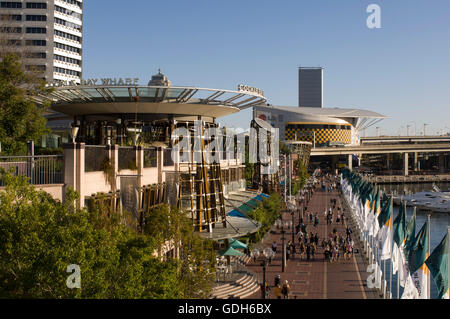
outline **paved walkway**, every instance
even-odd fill
[[[278,243],[278,248],[275,257],[266,270],[266,279],[270,288],[269,299],[276,298],[274,289],[274,279],[277,274],[281,274],[281,283],[288,279],[291,289],[289,299],[368,299],[379,298],[377,291],[367,288],[366,281],[368,275],[366,271],[368,264],[363,260],[361,246],[354,233],[355,250],[360,250],[347,260],[341,256],[340,260],[332,263],[324,260],[324,255],[321,243],[324,238],[328,238],[328,234],[332,232],[334,228],[345,237],[347,222],[352,229],[352,221],[348,219],[350,214],[343,199],[336,189],[331,192],[322,191],[318,185],[308,205],[308,212],[318,213],[319,219],[319,224],[317,228],[309,222],[309,218],[304,218],[308,233],[319,233],[319,243],[314,260],[307,261],[305,256],[301,259],[298,253],[287,261],[285,272],[282,272],[281,259],[281,232],[274,226],[271,232],[263,242],[258,244],[258,248],[270,247],[274,240]],[[331,225],[326,224],[325,210],[331,206],[330,199],[337,199],[337,206],[343,207],[346,218],[345,225],[335,223],[336,213]],[[262,283],[263,277],[263,271],[260,259],[256,264],[252,259],[247,265],[248,269],[254,272]],[[292,241],[292,229],[288,229],[285,235],[285,242]],[[282,220],[292,220],[291,214],[284,212]],[[258,292],[249,297],[256,299],[262,298],[262,293]],[[295,212],[294,225],[299,223],[299,216]],[[295,234],[296,251],[299,252],[298,240]]]

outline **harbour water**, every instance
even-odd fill
[[[431,253],[435,247],[439,244],[447,232],[447,227],[450,226],[450,213],[433,213],[429,211],[424,211],[416,210],[416,234],[418,233],[426,221],[429,213],[430,215],[430,237]],[[386,193],[393,193],[401,194],[405,189],[407,193],[413,193],[425,191],[431,191],[432,184],[428,183],[423,184],[413,184],[379,185]],[[432,300],[433,299],[437,298],[437,288],[432,278],[431,280],[430,291]],[[407,207],[406,219],[408,223],[413,214],[414,207]],[[396,281],[396,274],[393,277],[393,298],[397,298],[396,293],[397,286]],[[449,183],[437,183],[436,185],[442,190],[446,190],[450,187]],[[394,219],[397,215],[399,210],[398,206],[394,206]],[[387,269],[386,278],[389,278],[389,271],[390,267],[388,262],[386,266]],[[400,295],[403,289],[400,287]]]

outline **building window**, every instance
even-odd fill
[[[47,21],[47,19],[46,15],[26,15],[26,21]]]
[[[45,72],[46,68],[46,66],[44,65],[27,65],[25,66],[26,70],[31,71],[38,71]]]
[[[54,46],[57,48],[68,51],[74,52],[80,54],[81,54],[81,49],[71,46],[56,42],[54,42]]]
[[[81,20],[82,16],[82,15],[78,13],[68,9],[55,5],[55,11],[59,12],[66,15],[74,17]]]
[[[81,37],[77,36],[64,32],[57,30],[55,30],[55,35],[58,36],[71,40],[76,41],[81,43]]]
[[[62,2],[66,2],[66,3],[78,6],[80,8],[82,8],[82,3],[80,1],[72,0],[61,0]]]
[[[7,41],[7,45],[14,46],[14,45],[16,46],[20,46],[21,44],[21,40],[19,39],[8,39]]]
[[[28,52],[30,53],[26,53],[26,58],[35,59],[42,59],[40,58],[45,59],[46,57],[46,53],[44,52]]]
[[[68,57],[63,56],[55,54],[54,56],[54,60],[60,61],[73,64],[80,65],[81,65],[81,61],[79,60]]]
[[[82,26],[78,24],[66,21],[62,19],[58,18],[55,17],[55,23],[77,30],[80,32],[82,31]]]
[[[26,29],[26,33],[32,33],[45,34],[46,32],[46,28],[31,27],[27,27]]]
[[[58,67],[54,67],[54,72],[59,73],[75,76],[80,77],[80,72],[68,69]]]
[[[46,40],[26,40],[26,45],[29,46],[46,46]]]
[[[3,14],[0,16],[0,20],[3,21],[22,21],[22,15],[13,14],[9,15],[5,14]]]
[[[10,8],[14,9],[18,8],[22,8],[22,3],[20,2],[11,2],[1,1],[0,4],[0,8]]]
[[[47,8],[47,4],[42,2],[27,2],[26,4],[26,8],[31,9],[45,9]]]
[[[0,30],[1,33],[22,33],[22,28],[20,27],[1,27]]]

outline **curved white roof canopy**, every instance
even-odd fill
[[[234,113],[244,109],[258,105],[265,105],[267,99],[263,96],[254,92],[225,90],[205,88],[170,86],[91,86],[75,85],[69,86],[56,87],[53,92],[46,96],[42,95],[34,98],[39,103],[50,101],[52,110],[69,115],[135,113],[149,113],[210,116],[216,118]]]
[[[293,117],[289,118],[286,122],[296,122],[295,115],[298,115],[302,121],[333,122],[344,124],[346,122],[352,124],[356,130],[363,130],[375,124],[380,121],[390,117],[371,111],[359,109],[336,108],[302,107],[291,107],[275,106],[269,105],[271,106],[257,106],[258,110],[269,112],[275,110],[290,113]]]

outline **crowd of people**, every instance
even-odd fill
[[[327,198],[328,207],[323,214],[323,222],[333,227],[332,231],[324,238],[320,238],[319,234],[318,227],[321,222],[320,213],[311,211],[306,207],[302,207],[303,211],[297,209],[297,216],[299,216],[299,221],[295,228],[295,232],[298,242],[288,241],[286,247],[286,260],[297,258],[308,261],[316,259],[319,244],[323,251],[323,260],[333,263],[349,259],[353,256],[355,243],[352,237],[352,230],[346,223],[346,216],[343,208],[340,202],[337,198]],[[324,175],[318,183],[313,187],[312,192],[317,191],[317,187],[327,194],[335,190],[340,191],[340,186],[336,176]],[[275,295],[278,299],[285,298],[289,298],[290,288],[288,280],[281,281],[280,275],[276,275],[274,282],[274,289]],[[276,254],[278,245],[275,240],[272,244],[272,249]],[[339,232],[338,229],[343,229],[337,225],[345,227],[345,232]],[[268,296],[269,287],[266,281],[266,296]]]

